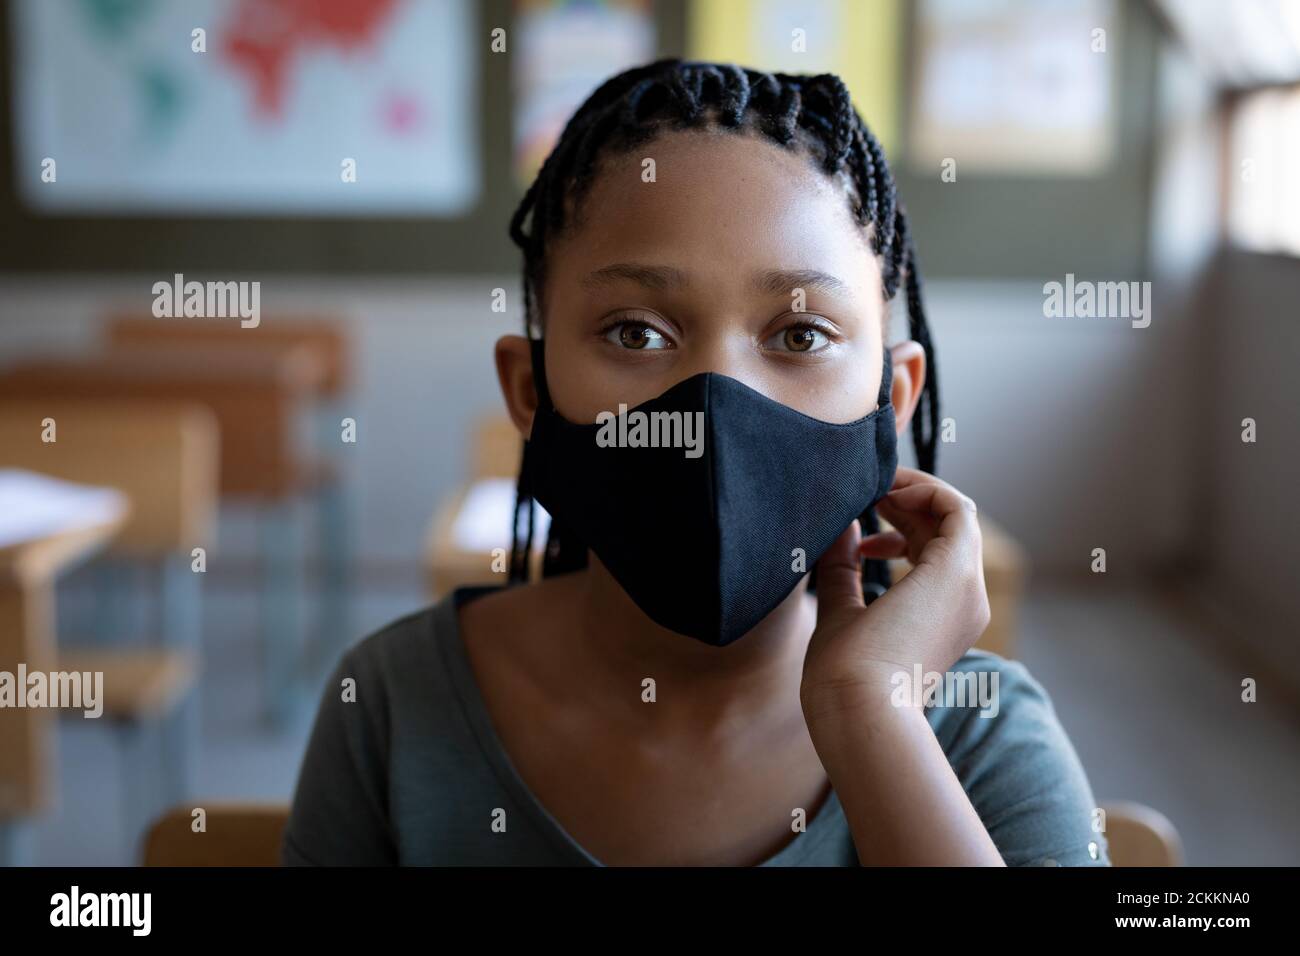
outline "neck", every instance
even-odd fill
[[[636,689],[626,699],[647,722],[662,728],[669,725],[716,728],[720,732],[737,729],[758,713],[799,707],[798,693],[806,647],[816,622],[815,600],[802,581],[781,605],[742,638],[724,647],[716,647],[669,630],[655,623],[630,599],[593,553],[586,571],[574,576],[577,592],[577,656],[595,670],[593,677],[608,685]],[[646,677],[655,680],[658,707],[646,708],[640,697]]]

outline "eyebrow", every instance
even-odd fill
[[[605,266],[587,275],[580,283],[586,288],[596,288],[627,280],[658,292],[682,288],[690,284],[687,275],[683,270],[668,266],[652,266],[623,262]],[[789,295],[795,287],[832,295],[846,296],[850,294],[849,286],[836,276],[817,270],[788,270],[770,269],[755,273],[752,284],[759,292],[775,295]]]
[[[657,291],[666,291],[670,289],[683,287],[688,284],[686,274],[681,270],[666,266],[649,266],[632,263],[614,263],[594,271],[586,276],[581,283],[585,288],[595,288],[615,283],[621,280],[632,282]]]
[[[790,295],[795,288],[824,293],[829,295],[848,296],[851,291],[846,283],[833,275],[816,270],[767,270],[755,275],[754,284],[760,291],[770,294]]]

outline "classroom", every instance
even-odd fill
[[[1300,2],[1171,0],[414,0],[349,4],[195,0],[149,4],[14,0],[0,9],[0,779],[0,866],[41,868],[344,865],[973,865],[1263,868],[1300,866],[1300,513],[1293,501],[1300,447],[1300,185]],[[908,749],[905,774],[872,733],[852,734],[852,713]]]

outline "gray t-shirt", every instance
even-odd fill
[[[285,865],[602,865],[567,833],[533,795],[514,768],[492,724],[462,643],[456,607],[494,588],[461,588],[432,606],[397,620],[346,651],[323,692],[298,781],[281,852]],[[1044,689],[1021,663],[973,649],[949,670],[952,674],[985,672],[988,688],[997,674],[997,715],[981,716],[980,701],[937,698],[939,706],[926,706],[926,716],[964,789],[1008,865],[1110,865],[1105,837],[1091,826],[1095,804],[1086,775]],[[858,861],[844,811],[833,791],[799,833],[761,866],[856,866]],[[505,811],[506,831],[493,831],[498,808]],[[355,699],[346,699],[345,679],[355,680]]]

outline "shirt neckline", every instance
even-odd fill
[[[500,781],[557,848],[574,863],[597,867],[607,866],[569,834],[533,793],[512,763],[497,732],[474,674],[463,642],[458,615],[459,608],[473,599],[503,588],[495,585],[470,585],[456,588],[439,601],[434,609],[434,639],[442,649],[444,662],[452,677],[452,683],[481,750]],[[775,853],[756,865],[762,867],[796,865],[811,857],[832,829],[833,819],[843,813],[834,787],[807,824],[805,831],[798,834]]]

